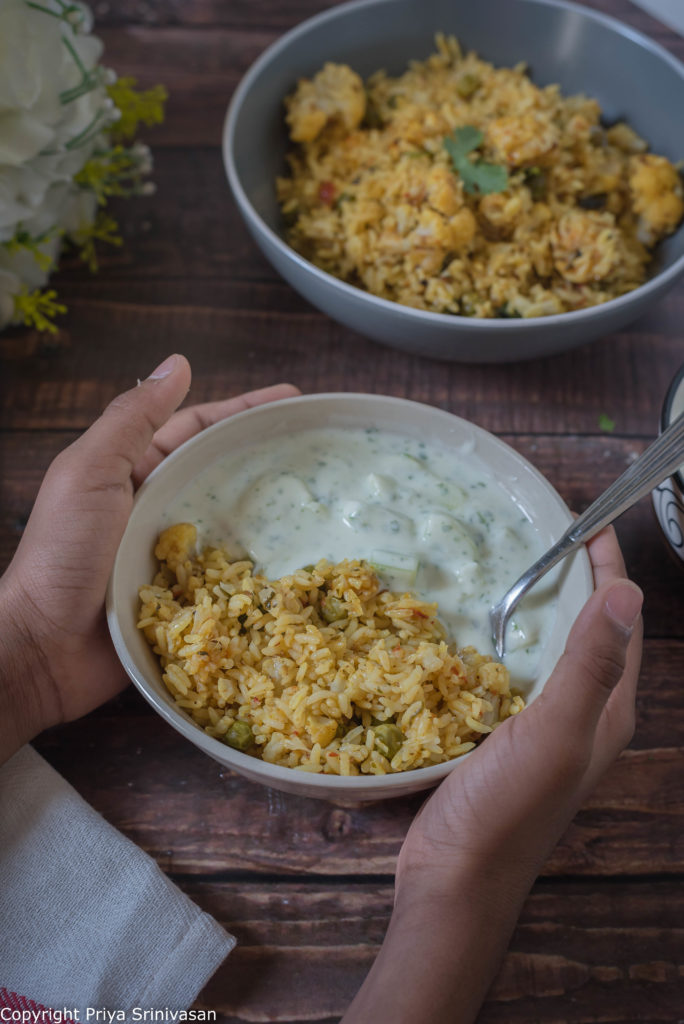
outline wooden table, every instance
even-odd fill
[[[194,367],[191,401],[206,401],[281,380],[292,380],[306,392],[340,389],[405,396],[453,411],[502,436],[544,472],[572,507],[582,509],[653,438],[666,386],[683,357],[684,286],[671,292],[654,313],[618,334],[560,357],[514,366],[459,366],[427,361],[375,345],[325,318],[294,293],[261,258],[244,229],[226,185],[218,144],[226,104],[241,75],[269,42],[296,22],[328,5],[324,0],[235,1],[96,0],[94,7],[109,64],[147,84],[162,80],[172,92],[165,125],[151,134],[158,194],[120,207],[125,246],[108,256],[98,277],[74,267],[61,273],[57,285],[70,310],[58,340],[13,330],[0,337],[3,483],[0,561],[9,562],[43,474],[53,456],[91,422],[107,401],[174,351],[186,352]],[[225,771],[180,738],[132,689],[85,719],[41,737],[37,747],[107,819],[149,853],[186,892],[237,935],[240,944],[203,993],[199,1004],[218,1010],[222,1022],[332,1022],[342,1014],[375,956],[390,914],[395,857],[421,797],[350,809],[269,791]],[[684,690],[684,575],[665,550],[648,500],[623,517],[618,529],[631,574],[645,591],[646,644],[635,740],[571,825],[528,900],[503,968],[481,1013],[482,1022],[672,1022],[684,1016]],[[684,58],[684,42],[624,0],[594,0],[594,6],[627,20]],[[602,412],[617,423],[611,435],[598,428]]]

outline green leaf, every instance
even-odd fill
[[[466,191],[471,194],[488,194],[504,191],[508,184],[508,174],[506,168],[500,165],[491,164],[480,160],[474,162],[469,159],[469,154],[479,147],[484,139],[483,133],[474,126],[468,125],[456,129],[451,137],[446,137],[443,142],[445,148],[452,160],[455,172],[461,177]]]
[[[616,424],[614,420],[610,418],[607,414],[603,413],[599,416],[598,423],[601,430],[605,432],[611,433],[614,431]]]
[[[497,193],[505,190],[508,184],[508,175],[506,170],[503,166],[481,162],[468,164],[459,170],[467,191],[483,194]]]
[[[453,134],[453,137],[447,137],[444,141],[445,147],[455,163],[465,157],[471,152],[481,145],[484,139],[483,133],[478,129],[470,124],[456,129]]]

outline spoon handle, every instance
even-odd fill
[[[659,484],[684,462],[684,415],[682,415],[663,432],[623,473],[620,477],[603,492],[571,525],[564,536],[582,542],[591,538]]]
[[[562,536],[510,589],[497,607],[505,608],[506,620],[525,593],[558,562],[591,538],[659,484],[684,462],[684,413],[662,433],[628,468],[624,473],[571,524]]]

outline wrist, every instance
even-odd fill
[[[435,875],[428,860],[420,870],[411,865],[397,875],[395,904],[386,937],[371,971],[344,1019],[344,1024],[374,1024],[379,1020],[391,1020],[396,1024],[413,1024],[417,1021],[428,1021],[432,1024],[469,1024],[474,1021],[499,968],[528,890],[520,877],[514,885],[506,885],[503,878],[493,878],[477,864],[463,866],[447,874]]]
[[[14,586],[10,577],[7,573],[0,581],[0,620],[3,624],[0,633],[0,763],[4,762],[17,750],[45,729],[61,720],[59,702],[46,659],[39,642],[37,629],[32,629],[26,599]]]
[[[395,911],[399,917],[429,918],[433,911],[443,920],[463,919],[463,915],[474,920],[498,921],[502,926],[509,920],[513,923],[534,882],[537,872],[532,866],[509,861],[505,856],[440,865],[434,857],[420,864],[398,864],[395,887]]]

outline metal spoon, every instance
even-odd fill
[[[494,645],[499,659],[504,657],[506,625],[514,609],[530,588],[561,560],[591,538],[664,480],[684,462],[684,413],[669,426],[617,480],[576,519],[557,542],[523,574],[498,603],[491,608],[489,615]]]

